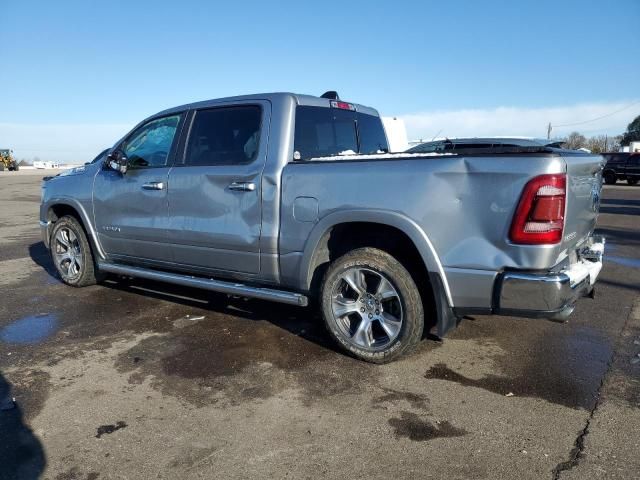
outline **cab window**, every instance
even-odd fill
[[[204,166],[249,164],[258,156],[260,136],[262,111],[261,107],[256,105],[241,105],[243,106],[223,107],[197,111],[193,120],[186,153],[185,166]]]
[[[180,122],[180,115],[173,115],[152,120],[139,128],[132,133],[123,144],[122,149],[127,157],[130,168],[154,168],[167,166],[171,150],[178,126]]]
[[[317,157],[345,154],[357,154],[358,146],[356,126],[356,116],[355,112],[322,107],[298,106],[296,112],[295,139],[295,150],[299,159],[307,159]]]
[[[370,154],[388,152],[388,144],[383,126],[379,117],[349,110],[311,106],[298,106],[296,110],[296,118],[294,148],[296,160],[301,160],[327,156],[359,154]]]

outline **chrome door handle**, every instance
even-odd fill
[[[256,187],[255,183],[251,182],[234,182],[229,185],[229,190],[238,191],[255,191]]]
[[[165,188],[165,184],[162,182],[147,182],[149,183],[145,183],[142,185],[142,189],[149,190],[162,190]]]

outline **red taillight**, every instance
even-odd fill
[[[346,110],[355,111],[355,106],[352,104],[345,102],[334,100],[333,99],[330,103],[332,108],[337,108]]]
[[[510,233],[510,240],[514,243],[535,245],[560,243],[563,234],[566,192],[566,174],[552,174],[537,176],[526,184],[512,222]]]

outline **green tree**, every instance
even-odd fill
[[[635,141],[640,141],[640,115],[639,115],[628,125],[627,130],[623,135],[622,142],[621,140],[621,145],[625,146],[630,144],[630,142]]]

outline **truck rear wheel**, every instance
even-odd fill
[[[323,280],[321,290],[321,299],[324,322],[329,333],[339,346],[357,358],[374,363],[385,363],[391,361],[408,352],[421,340],[424,327],[424,314],[420,293],[412,277],[400,262],[384,251],[373,248],[358,248],[335,260],[328,269]]]
[[[632,186],[636,185],[638,182],[639,181],[638,178],[627,178],[627,183]]]
[[[52,230],[50,241],[50,251],[54,265],[62,280],[68,285],[78,287],[93,285],[101,280],[101,276],[97,270],[89,242],[82,226],[74,216],[64,216],[56,221]]]
[[[604,180],[605,184],[614,184],[617,182],[617,178],[615,173],[609,172],[608,172],[604,174]]]

